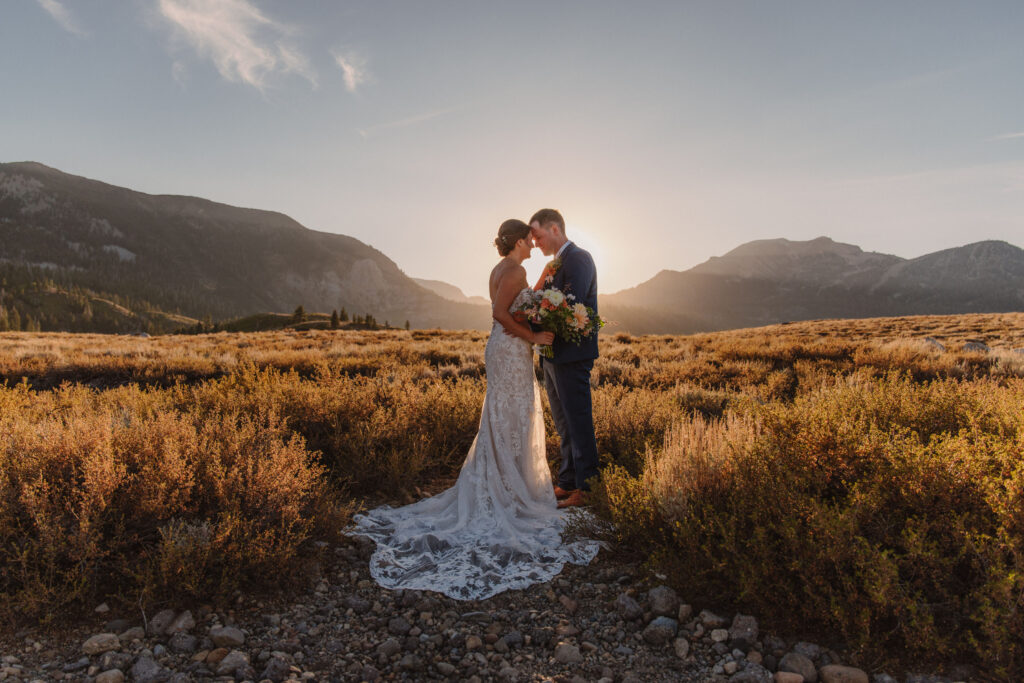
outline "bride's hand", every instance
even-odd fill
[[[533,336],[533,344],[544,346],[552,345],[554,338],[554,334],[551,332],[546,331],[542,332],[536,332]]]

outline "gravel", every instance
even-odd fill
[[[800,672],[808,682],[818,680],[822,668],[832,681],[886,680],[884,672],[862,672],[825,647],[761,631],[754,616],[732,614],[714,606],[698,611],[633,564],[602,553],[590,567],[567,566],[553,581],[480,601],[464,602],[423,591],[391,591],[380,588],[369,576],[368,561],[373,546],[361,539],[349,539],[325,552],[326,560],[308,589],[272,597],[238,594],[226,605],[159,605],[143,618],[136,608],[121,609],[112,600],[109,611],[89,612],[80,624],[47,634],[40,628],[0,636],[0,681],[75,680],[121,683],[125,680],[166,683],[193,681],[339,681],[380,680],[553,681],[658,682],[663,681],[768,682],[777,669]]]

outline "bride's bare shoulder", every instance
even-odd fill
[[[526,275],[526,270],[522,265],[504,261],[499,263],[491,270],[490,281],[494,286],[498,286],[507,279],[517,280],[521,279],[525,281]]]

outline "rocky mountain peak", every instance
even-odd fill
[[[739,246],[720,257],[714,257],[694,268],[690,272],[708,275],[715,275],[749,279],[763,279],[785,281],[823,282],[834,278],[837,272],[853,277],[889,266],[902,260],[896,256],[864,251],[858,246],[834,241],[830,238],[822,236],[811,240],[799,241],[784,238],[752,241]]]
[[[264,312],[290,312],[300,304],[310,311],[328,312],[345,307],[352,313],[368,313],[379,319],[425,326],[485,328],[490,318],[486,307],[449,301],[415,284],[386,255],[354,238],[340,234],[312,230],[279,212],[237,207],[197,197],[148,194],[73,175],[33,162],[0,164],[0,264],[24,268],[45,268],[54,280],[67,289],[85,286],[96,292],[139,299],[171,313],[220,319]]]

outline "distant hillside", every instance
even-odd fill
[[[200,322],[189,317],[160,310],[148,302],[136,298],[96,292],[87,288],[58,284],[52,277],[52,269],[0,263],[0,331],[58,331],[94,333],[168,333]]]
[[[620,329],[641,333],[679,333],[729,329],[811,319],[1024,311],[1024,250],[1002,241],[984,241],[911,259],[864,251],[857,247],[823,237],[808,241],[766,240],[751,242],[684,272],[666,270],[636,287],[601,298],[602,313],[621,310]]]
[[[395,326],[487,329],[490,325],[490,309],[483,297],[468,297],[457,287],[440,281],[408,278],[386,255],[350,236],[311,230],[280,213],[234,207],[194,197],[150,195],[72,175],[32,162],[0,164],[0,331],[12,329],[106,332],[166,332],[189,326],[212,328],[213,322],[258,326],[272,322],[259,314],[290,314],[299,305],[312,312],[343,311]],[[634,288],[600,296],[600,315],[611,322],[605,333],[685,333],[749,327],[803,320],[891,316],[1024,311],[1024,250],[1005,242],[986,241],[910,259],[872,252],[823,237],[805,242],[782,239],[752,241],[684,272],[666,270]]]
[[[480,296],[466,296],[460,288],[442,281],[417,278],[412,278],[415,283],[423,287],[448,300],[459,302],[490,306],[489,300]]]
[[[401,326],[407,320],[415,327],[486,328],[490,313],[480,306],[450,301],[417,285],[380,251],[345,235],[310,230],[281,213],[233,207],[194,197],[150,195],[67,174],[34,162],[0,164],[0,264],[41,272],[63,291],[79,290],[135,302],[134,314],[141,305],[188,318],[221,320],[261,312],[291,312],[300,304],[310,311],[348,310],[352,314],[368,314]]]

